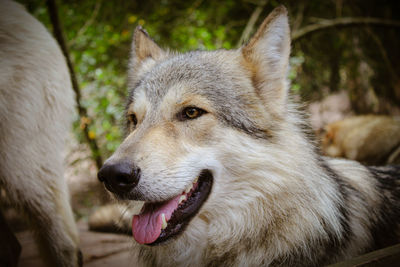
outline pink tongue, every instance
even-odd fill
[[[167,202],[160,204],[147,204],[143,207],[143,211],[138,215],[134,215],[132,224],[132,228],[133,236],[136,241],[141,244],[148,244],[153,242],[160,236],[162,225],[162,219],[161,214],[164,213],[167,222],[170,219],[173,212],[178,206],[181,195],[178,196]]]

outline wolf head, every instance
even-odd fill
[[[252,39],[245,45],[237,50],[197,51],[181,54],[172,53],[162,50],[140,26],[135,31],[129,70],[129,86],[131,91],[126,109],[127,136],[115,153],[107,160],[98,175],[108,189],[121,199],[145,201],[142,213],[133,217],[133,233],[136,240],[143,244],[157,244],[183,233],[193,233],[194,227],[208,227],[215,222],[214,217],[219,213],[220,223],[234,213],[237,207],[232,206],[232,198],[244,200],[239,206],[258,197],[259,191],[241,191],[245,187],[257,186],[257,177],[264,177],[266,173],[256,173],[259,168],[265,168],[266,160],[273,160],[277,140],[281,138],[279,134],[286,120],[288,87],[286,79],[290,49],[290,33],[286,9],[278,6],[265,20]],[[270,169],[279,169],[276,163]]]

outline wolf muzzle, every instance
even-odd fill
[[[106,188],[110,191],[118,195],[118,196],[122,196],[130,192],[134,188],[136,187],[140,179],[141,173],[141,169],[128,162],[118,162],[113,164],[104,164],[98,173],[98,179],[103,182]]]

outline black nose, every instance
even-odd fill
[[[140,168],[135,167],[133,164],[126,162],[119,162],[114,164],[104,164],[98,173],[98,179],[105,184],[106,188],[110,191],[117,194],[123,194],[127,193],[134,188],[138,184],[140,177]]]

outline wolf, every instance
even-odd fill
[[[70,206],[67,185],[63,175],[64,168],[63,157],[65,140],[69,132],[74,105],[74,95],[66,62],[60,49],[45,27],[25,10],[23,6],[12,1],[0,0],[0,152],[0,190],[6,194],[6,200],[24,212],[29,220],[29,224],[34,229],[41,253],[48,266],[60,266],[67,267],[78,266],[82,260],[79,250],[79,237],[72,210]],[[17,264],[20,246],[5,222],[4,216],[0,214],[1,234],[0,243],[0,266],[13,266]]]
[[[135,250],[138,266],[322,266],[398,242],[398,224],[400,216],[400,167],[366,167],[354,161],[322,157],[307,133],[304,117],[290,97],[287,77],[290,49],[290,33],[286,8],[281,6],[272,11],[249,42],[237,50],[195,51],[182,54],[162,50],[140,26],[135,30],[128,76],[130,92],[126,107],[126,137],[114,154],[108,159],[98,173],[98,179],[124,204],[137,208],[134,203],[142,206],[139,214],[131,214],[128,209],[123,216],[132,221],[122,225],[132,225],[132,233],[137,245]]]

